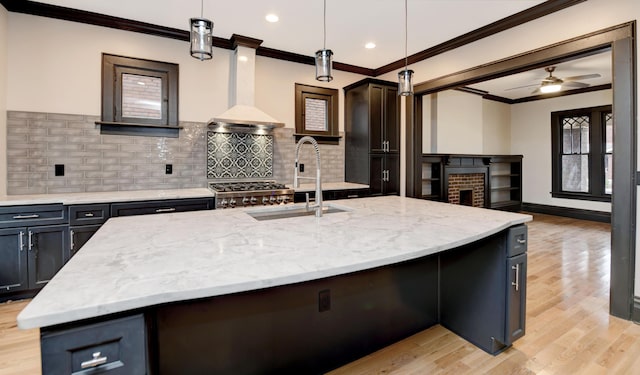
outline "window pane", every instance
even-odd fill
[[[612,153],[613,151],[613,118],[612,113],[609,113],[605,114],[605,152],[608,153]]]
[[[161,91],[162,79],[158,77],[153,77],[124,73],[122,76],[122,117],[129,118],[162,119],[161,96]]]
[[[604,155],[604,178],[605,194],[612,194],[613,176],[613,158],[611,154]]]
[[[576,116],[574,117],[566,117],[562,119],[563,139],[563,154],[572,154],[589,153],[589,116]]]
[[[589,174],[588,155],[562,155],[562,190],[572,192],[588,192],[589,181],[588,176]]]
[[[326,100],[310,98],[305,98],[305,125],[304,123],[305,130],[314,131],[328,131],[328,121],[327,116],[328,110],[327,106],[329,102]]]

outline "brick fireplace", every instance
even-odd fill
[[[485,189],[486,173],[449,173],[447,181],[448,188],[447,190],[448,202],[454,204],[459,204],[477,207],[485,207]]]

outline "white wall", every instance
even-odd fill
[[[511,154],[511,105],[486,99],[482,101],[483,135],[483,154]]]
[[[437,147],[438,153],[481,154],[483,145],[483,134],[482,97],[476,95],[458,91],[450,90],[438,93],[437,100]]]
[[[99,115],[101,102],[101,57],[103,52],[118,55],[170,62],[179,64],[179,121],[205,122],[213,116],[221,113],[229,107],[229,70],[232,51],[214,48],[214,58],[208,61],[200,61],[190,56],[188,42],[46,18],[14,13],[9,13],[8,45],[9,52],[8,65],[8,87],[7,110]],[[257,56],[256,61],[256,106],[290,127],[294,128],[294,82],[305,83],[318,86],[313,65],[303,65]],[[334,80],[322,87],[340,88],[365,77],[356,74],[334,71]],[[340,109],[344,108],[342,90],[340,90]],[[343,121],[344,116],[340,113],[340,130],[344,129]]]
[[[7,126],[6,106],[7,98],[7,77],[8,73],[7,62],[8,51],[7,47],[8,23],[8,13],[4,7],[0,4],[0,196],[5,194],[7,186],[7,146],[6,142]]]
[[[611,204],[607,202],[596,202],[579,200],[552,198],[550,194],[551,190],[551,170],[552,166],[551,155],[551,112],[570,109],[575,109],[612,104],[612,89],[588,93],[561,97],[511,105],[511,151],[515,154],[523,154],[523,202],[611,212]]]
[[[423,96],[423,124],[422,147],[423,153],[489,154],[510,154],[510,105],[483,99],[478,95],[452,90],[448,90],[432,95]]]

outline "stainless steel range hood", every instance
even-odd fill
[[[230,67],[230,82],[229,97],[231,108],[209,120],[208,125],[214,129],[233,128],[266,128],[271,129],[277,127],[284,127],[284,123],[280,122],[256,107],[254,106],[255,96],[255,67],[256,49],[262,41],[256,39],[239,36],[235,34],[230,38],[235,48]]]

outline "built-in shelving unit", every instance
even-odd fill
[[[485,174],[484,199],[484,207],[488,208],[515,211],[520,211],[522,204],[522,155],[465,155],[443,154],[422,154],[421,186],[420,197],[424,199],[450,202],[448,188],[449,184],[448,177],[451,173],[480,173]]]

